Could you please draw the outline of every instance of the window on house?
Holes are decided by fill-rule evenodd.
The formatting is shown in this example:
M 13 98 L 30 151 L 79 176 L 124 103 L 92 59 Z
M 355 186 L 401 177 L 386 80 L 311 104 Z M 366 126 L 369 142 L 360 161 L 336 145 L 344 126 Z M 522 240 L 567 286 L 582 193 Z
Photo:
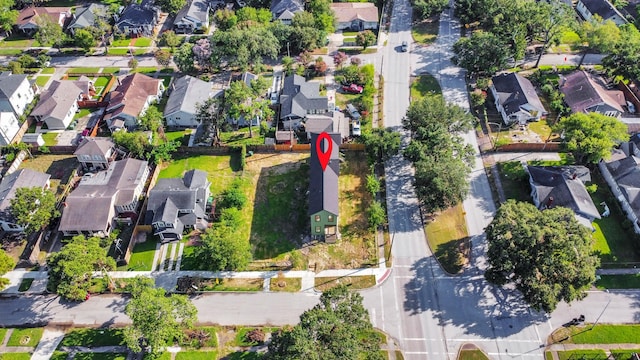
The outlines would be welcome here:
M 322 232 L 321 231 L 321 227 L 320 226 L 316 226 L 315 228 L 315 232 L 318 233 Z
M 315 215 L 315 221 L 318 222 L 319 222 L 321 218 L 320 215 Z
M 332 215 L 328 215 L 328 220 L 329 222 L 333 222 L 334 220 L 334 216 Z

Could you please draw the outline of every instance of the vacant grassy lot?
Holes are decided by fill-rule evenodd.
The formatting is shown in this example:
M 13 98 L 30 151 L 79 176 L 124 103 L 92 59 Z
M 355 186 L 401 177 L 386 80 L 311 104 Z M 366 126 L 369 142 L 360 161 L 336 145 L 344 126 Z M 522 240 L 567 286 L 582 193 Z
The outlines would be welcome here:
M 426 96 L 433 95 L 441 94 L 442 92 L 439 84 L 436 78 L 431 75 L 423 75 L 413 78 L 410 91 L 411 97 L 412 99 L 416 100 Z
M 412 27 L 412 36 L 415 42 L 421 44 L 427 45 L 432 43 L 436 41 L 437 36 L 439 32 L 439 18 L 430 18 L 420 22 Z
M 189 138 L 191 132 L 191 128 L 187 130 L 173 131 L 169 132 L 165 132 L 165 136 L 167 141 L 177 141 L 181 143 L 181 144 L 185 146 L 188 144 Z
M 640 274 L 629 274 L 627 275 L 600 275 L 600 279 L 596 281 L 595 286 L 599 289 L 636 289 L 640 288 Z
M 78 165 L 76 157 L 72 155 L 58 155 L 49 154 L 45 155 L 38 155 L 37 157 L 25 159 L 20 166 L 20 168 L 28 168 L 46 173 L 51 175 L 51 189 L 56 190 L 58 195 L 61 194 L 72 172 Z
M 73 329 L 65 335 L 59 346 L 82 346 L 91 347 L 124 345 L 124 340 L 123 329 L 98 329 L 81 328 L 77 329 Z
M 466 221 L 464 217 L 464 210 L 462 204 L 460 204 L 441 212 L 427 222 L 425 229 L 427 240 L 432 251 L 445 271 L 453 274 L 458 273 L 467 262 L 468 240 L 468 234 L 466 226 Z
M 7 346 L 20 346 L 35 347 L 38 343 L 43 333 L 44 328 L 29 328 L 25 329 L 14 329 L 9 339 L 8 338 Z
M 234 157 L 228 155 L 214 156 L 204 155 L 187 157 L 187 155 L 176 154 L 173 161 L 169 164 L 164 166 L 159 175 L 159 178 L 181 178 L 186 171 L 193 169 L 198 169 L 208 173 L 208 178 L 211 183 L 211 192 L 215 195 L 219 194 L 228 187 L 236 176 L 235 172 L 239 170 L 239 161 Z

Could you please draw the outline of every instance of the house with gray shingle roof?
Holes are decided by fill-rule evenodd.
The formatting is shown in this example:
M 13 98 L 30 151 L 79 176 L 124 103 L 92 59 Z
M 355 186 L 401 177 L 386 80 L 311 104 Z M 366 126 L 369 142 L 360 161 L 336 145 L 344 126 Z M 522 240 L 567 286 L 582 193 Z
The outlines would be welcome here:
M 316 239 L 323 239 L 328 242 L 335 242 L 339 236 L 338 222 L 339 210 L 339 203 L 338 182 L 340 162 L 339 159 L 339 146 L 341 143 L 341 138 L 340 134 L 328 134 L 332 142 L 329 162 L 324 170 L 320 162 L 316 148 L 316 144 L 319 134 L 317 133 L 311 133 L 311 152 L 309 178 L 308 213 L 310 217 L 311 232 L 311 236 Z M 325 140 L 320 147 L 321 151 L 325 152 L 329 150 Z
M 115 150 L 115 143 L 109 138 L 85 137 L 78 146 L 74 154 L 82 166 L 83 170 L 87 172 L 92 172 L 107 169 L 117 154 Z
M 63 130 L 67 128 L 73 119 L 75 114 L 78 109 L 78 100 L 87 99 L 90 97 L 90 92 L 93 85 L 87 77 L 82 77 L 77 81 L 61 80 L 63 81 L 54 80 L 49 87 L 49 88 L 43 91 L 37 104 L 30 115 L 39 122 L 44 122 L 49 130 Z
M 153 234 L 158 235 L 163 242 L 181 239 L 184 229 L 206 229 L 208 225 L 207 204 L 210 194 L 209 189 L 211 184 L 208 180 L 206 172 L 199 170 L 190 170 L 185 173 L 182 179 L 175 178 L 159 179 L 154 188 L 150 191 L 144 223 L 152 225 Z
M 564 100 L 574 113 L 585 113 L 596 112 L 608 116 L 619 117 L 624 111 L 622 105 L 626 104 L 623 92 L 619 90 L 608 90 L 604 81 L 600 76 L 596 76 L 583 70 L 579 70 L 565 76 L 561 75 L 559 79 L 559 90 L 564 96 Z
M 133 2 L 125 8 L 116 21 L 114 26 L 119 31 L 128 36 L 152 36 L 154 27 L 158 24 L 160 13 L 159 9 L 154 5 L 152 0 L 143 0 L 142 3 Z
M 168 127 L 187 128 L 194 128 L 200 125 L 201 121 L 197 118 L 198 106 L 205 103 L 208 99 L 223 95 L 223 90 L 219 89 L 213 89 L 212 84 L 191 76 L 187 75 L 174 81 L 170 87 L 170 94 L 164 112 L 164 117 Z
M 294 16 L 296 13 L 304 11 L 304 1 L 298 0 L 272 0 L 271 3 L 270 10 L 273 16 L 274 21 L 280 20 L 285 24 L 290 25 Z
M 618 148 L 613 150 L 610 160 L 601 160 L 598 165 L 602 175 L 609 186 L 613 194 L 621 206 L 628 219 L 632 222 L 635 232 L 640 235 L 640 150 L 637 144 L 640 140 L 640 136 L 637 134 L 632 137 L 630 142 L 621 143 Z
M 17 118 L 23 115 L 28 105 L 32 102 L 35 97 L 35 92 L 36 88 L 28 79 L 28 75 L 24 74 L 13 74 L 9 71 L 0 73 L 0 112 L 13 112 Z
M 94 3 L 89 3 L 91 4 L 80 6 L 74 10 L 76 12 L 72 14 L 72 18 L 67 28 L 73 35 L 76 30 L 96 26 L 96 25 L 100 19 L 107 21 L 108 17 L 108 7 L 102 4 Z
M 209 8 L 210 10 L 209 2 L 205 0 L 191 0 L 178 12 L 174 21 L 174 31 L 177 33 L 190 33 L 202 31 L 209 26 Z
M 515 73 L 503 73 L 492 78 L 492 84 L 490 88 L 494 98 L 496 107 L 500 113 L 505 124 L 509 125 L 515 122 L 523 125 L 530 121 L 538 121 L 547 114 L 540 100 L 532 83 L 527 79 Z
M 612 3 L 607 0 L 579 0 L 576 6 L 576 10 L 582 17 L 584 19 L 588 21 L 592 20 L 595 14 L 605 21 L 610 20 L 619 26 L 627 23 L 627 21 L 623 15 L 618 11 Z
M 115 218 L 129 219 L 131 221 L 136 218 L 139 202 L 149 175 L 149 169 L 147 161 L 130 158 L 111 162 L 107 170 L 86 174 L 82 178 L 75 189 L 66 197 L 58 229 L 63 232 L 65 236 L 83 235 L 104 237 L 109 235 L 115 225 Z
M 21 233 L 24 229 L 16 224 L 11 212 L 11 201 L 15 196 L 17 189 L 22 188 L 31 188 L 35 187 L 43 189 L 49 189 L 50 185 L 50 176 L 51 175 L 30 169 L 24 168 L 16 171 L 10 174 L 5 175 L 0 184 L 0 232 L 5 233 Z
M 572 210 L 576 215 L 576 219 L 582 224 L 590 228 L 594 219 L 600 219 L 601 217 L 590 196 L 585 187 L 585 182 L 591 182 L 590 172 L 589 169 L 583 166 L 527 166 L 526 169 L 529 175 L 529 180 L 532 191 L 531 195 L 534 203 L 540 210 L 553 208 L 559 206 L 566 207 Z
M 308 114 L 312 114 L 316 115 L 329 113 L 329 103 L 327 97 L 319 94 L 320 83 L 316 82 L 307 82 L 305 78 L 297 75 L 290 75 L 285 77 L 282 92 L 279 97 L 280 107 L 280 119 L 285 125 L 285 129 L 289 129 L 290 126 L 296 128 L 300 123 Z

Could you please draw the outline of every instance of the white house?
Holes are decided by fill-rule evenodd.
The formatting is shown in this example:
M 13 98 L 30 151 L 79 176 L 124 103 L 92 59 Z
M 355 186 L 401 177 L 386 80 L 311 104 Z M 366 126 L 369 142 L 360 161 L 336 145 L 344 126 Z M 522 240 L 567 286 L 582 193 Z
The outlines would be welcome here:
M 627 23 L 627 21 L 623 15 L 607 0 L 579 0 L 576 6 L 576 10 L 586 21 L 592 20 L 594 15 L 597 15 L 605 21 L 610 20 L 619 26 Z
M 20 128 L 17 118 L 13 112 L 0 112 L 0 146 L 4 146 L 9 145 L 14 138 L 18 132 Z
M 205 30 L 209 25 L 209 2 L 205 0 L 190 0 L 177 14 L 174 23 L 174 29 L 176 33 L 191 33 Z
M 28 75 L 22 74 L 13 74 L 10 72 L 2 72 L 0 75 L 0 112 L 13 112 L 16 116 L 18 118 L 23 115 L 27 107 L 33 100 L 35 96 L 34 86 L 28 81 Z
M 164 113 L 164 117 L 168 127 L 183 128 L 195 128 L 201 123 L 197 118 L 198 106 L 205 103 L 209 98 L 220 96 L 223 94 L 223 90 L 213 90 L 211 83 L 186 75 L 174 81 L 170 88 L 170 93 Z
M 515 73 L 505 73 L 492 77 L 492 84 L 490 88 L 494 98 L 496 107 L 500 113 L 505 124 L 509 125 L 515 122 L 525 124 L 529 121 L 538 121 L 547 114 L 538 96 L 532 83 L 527 79 Z
M 60 81 L 54 80 L 47 90 L 43 92 L 38 103 L 31 113 L 31 115 L 37 121 L 46 123 L 48 130 L 63 130 L 67 128 L 73 119 L 75 114 L 78 109 L 78 100 L 89 97 L 89 90 L 92 85 L 88 78 L 84 77 L 76 81 Z

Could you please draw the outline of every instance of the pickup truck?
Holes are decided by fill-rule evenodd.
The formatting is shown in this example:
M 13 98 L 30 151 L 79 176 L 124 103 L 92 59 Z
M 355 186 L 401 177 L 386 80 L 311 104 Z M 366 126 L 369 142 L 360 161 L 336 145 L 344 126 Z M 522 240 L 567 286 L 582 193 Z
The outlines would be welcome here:
M 356 84 L 352 84 L 350 85 L 346 85 L 342 86 L 342 90 L 345 92 L 357 94 L 361 94 L 363 91 L 363 87 Z

